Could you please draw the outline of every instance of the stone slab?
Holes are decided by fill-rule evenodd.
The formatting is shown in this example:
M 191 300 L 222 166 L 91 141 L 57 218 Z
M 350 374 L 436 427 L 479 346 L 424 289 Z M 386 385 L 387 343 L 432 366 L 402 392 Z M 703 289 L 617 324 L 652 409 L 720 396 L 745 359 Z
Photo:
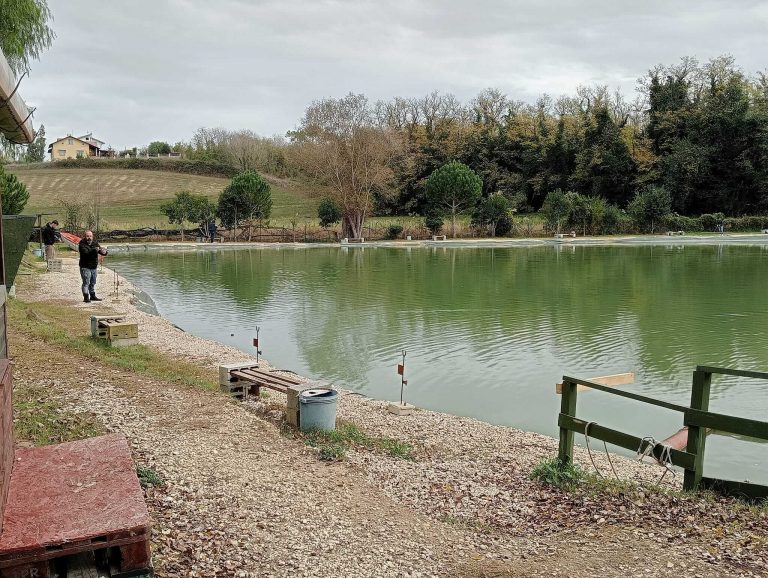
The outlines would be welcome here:
M 388 411 L 393 414 L 400 416 L 404 416 L 412 414 L 416 408 L 412 405 L 407 403 L 403 404 L 397 403 L 390 403 L 387 407 Z

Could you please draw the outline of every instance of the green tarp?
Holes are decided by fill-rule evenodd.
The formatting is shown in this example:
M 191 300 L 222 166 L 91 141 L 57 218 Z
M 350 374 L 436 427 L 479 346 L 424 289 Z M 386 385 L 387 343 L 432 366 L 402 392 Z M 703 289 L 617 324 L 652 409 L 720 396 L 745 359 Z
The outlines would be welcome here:
M 30 215 L 3 215 L 2 220 L 3 241 L 5 272 L 5 280 L 6 288 L 10 289 L 13 284 L 24 253 L 37 217 Z

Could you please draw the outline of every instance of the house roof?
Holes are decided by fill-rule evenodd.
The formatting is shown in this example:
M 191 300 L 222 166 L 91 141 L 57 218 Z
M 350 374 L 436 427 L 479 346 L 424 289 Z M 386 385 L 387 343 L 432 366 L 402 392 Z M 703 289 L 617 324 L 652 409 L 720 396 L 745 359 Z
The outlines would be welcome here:
M 19 144 L 31 143 L 35 137 L 29 110 L 17 90 L 17 80 L 1 50 L 0 52 L 0 131 L 12 142 Z

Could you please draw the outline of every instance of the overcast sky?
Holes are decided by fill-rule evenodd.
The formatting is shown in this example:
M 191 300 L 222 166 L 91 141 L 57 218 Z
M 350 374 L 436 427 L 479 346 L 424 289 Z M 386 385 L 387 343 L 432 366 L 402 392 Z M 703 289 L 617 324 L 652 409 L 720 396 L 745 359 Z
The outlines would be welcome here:
M 672 64 L 687 54 L 704 61 L 721 54 L 730 53 L 749 74 L 768 68 L 768 1 L 730 0 L 647 0 L 643 2 L 619 0 L 334 0 L 127 0 L 49 0 L 57 37 L 51 49 L 32 65 L 31 77 L 24 81 L 21 92 L 27 102 L 37 107 L 35 126 L 44 123 L 49 142 L 60 135 L 91 133 L 116 148 L 144 145 L 153 140 L 188 140 L 197 127 L 247 128 L 263 135 L 282 134 L 295 127 L 306 106 L 316 99 L 362 92 L 373 100 L 426 95 L 430 91 L 452 92 L 465 103 L 486 87 L 496 87 L 518 100 L 532 101 L 540 94 L 573 93 L 578 84 L 607 84 L 633 98 L 636 79 L 656 63 Z

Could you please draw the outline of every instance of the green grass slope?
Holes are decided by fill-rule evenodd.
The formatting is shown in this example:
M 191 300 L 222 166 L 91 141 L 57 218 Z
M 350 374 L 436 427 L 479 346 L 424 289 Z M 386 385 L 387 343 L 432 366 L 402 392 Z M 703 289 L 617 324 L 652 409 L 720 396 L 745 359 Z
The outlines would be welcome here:
M 48 213 L 47 220 L 57 217 L 63 218 L 62 200 L 92 203 L 100 206 L 100 215 L 104 224 L 101 228 L 130 229 L 148 226 L 166 227 L 168 221 L 160 211 L 160 205 L 173 197 L 177 191 L 186 190 L 205 195 L 214 200 L 229 182 L 228 178 L 162 171 L 139 170 L 120 168 L 56 168 L 55 164 L 49 167 L 26 167 L 22 165 L 7 166 L 6 170 L 15 173 L 28 189 L 31 197 L 24 213 Z M 272 187 L 273 208 L 272 222 L 285 223 L 298 213 L 300 219 L 316 219 L 316 207 L 322 192 L 320 188 L 298 180 L 285 179 L 264 175 Z

